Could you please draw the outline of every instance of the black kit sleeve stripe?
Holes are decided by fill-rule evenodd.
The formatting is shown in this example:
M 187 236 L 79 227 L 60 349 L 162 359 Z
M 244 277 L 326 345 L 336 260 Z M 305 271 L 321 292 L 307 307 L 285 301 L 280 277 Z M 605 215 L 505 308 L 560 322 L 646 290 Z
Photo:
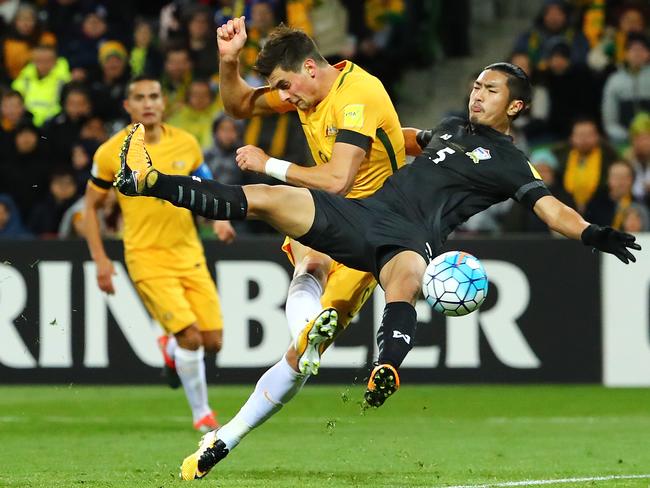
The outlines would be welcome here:
M 394 173 L 398 170 L 398 166 L 395 152 L 389 137 L 384 130 L 380 126 L 376 132 L 377 137 L 384 146 L 390 160 L 392 172 Z
M 537 201 L 544 196 L 551 195 L 551 193 L 542 181 L 537 180 L 528 183 L 520 187 L 515 194 L 515 199 L 519 202 L 531 209 L 532 209 Z
M 362 149 L 367 152 L 370 148 L 372 143 L 372 139 L 365 135 L 358 132 L 353 131 L 344 129 L 339 129 L 336 137 L 335 142 L 341 142 L 350 144 L 358 147 Z
M 113 183 L 105 180 L 100 179 L 94 176 L 91 176 L 91 180 L 93 184 L 94 184 L 98 187 L 104 189 L 110 189 L 113 185 Z

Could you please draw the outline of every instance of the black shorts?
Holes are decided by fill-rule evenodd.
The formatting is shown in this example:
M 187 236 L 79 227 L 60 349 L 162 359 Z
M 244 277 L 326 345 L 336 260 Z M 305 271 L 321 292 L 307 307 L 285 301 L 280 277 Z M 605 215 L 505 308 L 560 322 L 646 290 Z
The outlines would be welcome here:
M 310 190 L 315 204 L 315 217 L 313 225 L 307 233 L 296 240 L 309 247 L 324 253 L 346 266 L 363 271 L 371 272 L 378 279 L 381 268 L 393 257 L 400 252 L 410 250 L 417 252 L 427 261 L 430 259 L 427 253 L 427 234 L 424 225 L 397 213 L 381 201 L 374 198 L 362 199 L 349 199 L 319 190 Z

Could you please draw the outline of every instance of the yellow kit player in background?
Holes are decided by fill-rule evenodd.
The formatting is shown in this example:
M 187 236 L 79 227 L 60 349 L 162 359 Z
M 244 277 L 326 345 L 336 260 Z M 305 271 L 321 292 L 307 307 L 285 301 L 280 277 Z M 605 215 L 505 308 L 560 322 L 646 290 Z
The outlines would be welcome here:
M 125 260 L 129 275 L 149 313 L 173 336 L 160 342 L 166 364 L 180 379 L 192 411 L 194 426 L 197 430 L 206 431 L 219 427 L 214 413 L 208 404 L 204 357 L 204 351 L 218 352 L 222 344 L 222 317 L 216 288 L 207 268 L 202 245 L 198 237 L 191 212 L 176 207 L 162 200 L 135 201 L 118 194 L 118 199 L 123 215 Z M 140 77 L 130 82 L 124 106 L 133 123 L 141 122 L 146 129 L 146 141 L 149 154 L 171 174 L 210 177 L 209 169 L 203 162 L 202 152 L 195 138 L 185 131 L 162 123 L 164 104 L 160 83 L 154 78 Z M 102 291 L 111 294 L 115 292 L 112 280 L 114 268 L 104 249 L 99 230 L 97 211 L 111 189 L 114 177 L 120 166 L 120 149 L 130 126 L 116 134 L 99 148 L 94 157 L 92 173 L 85 195 L 85 232 L 92 258 L 96 264 L 98 285 Z M 234 231 L 228 222 L 220 222 L 215 229 L 234 238 Z
M 397 114 L 388 95 L 380 81 L 348 60 L 332 66 L 321 56 L 312 40 L 304 32 L 280 26 L 272 32 L 257 58 L 255 69 L 268 80 L 269 86 L 252 88 L 239 75 L 239 55 L 246 41 L 245 23 L 242 17 L 232 20 L 217 29 L 220 64 L 220 90 L 226 111 L 239 118 L 297 110 L 316 166 L 306 167 L 269 157 L 258 147 L 246 146 L 238 150 L 237 160 L 240 168 L 266 174 L 293 185 L 324 190 L 354 198 L 366 198 L 379 189 L 387 178 L 405 163 L 405 141 Z M 245 435 L 275 413 L 299 391 L 309 376 L 318 372 L 321 354 L 339 331 L 347 326 L 377 285 L 372 274 L 350 269 L 289 238 L 283 248 L 295 266 L 295 273 L 288 292 L 286 313 L 293 340 L 285 356 L 260 378 L 253 393 L 237 415 L 217 432 L 204 435 L 203 443 L 214 443 L 216 438 L 223 442 L 226 453 L 233 449 Z M 185 460 L 181 475 L 185 480 L 204 476 L 199 464 L 199 457 L 196 453 Z M 417 131 L 413 130 L 406 134 L 414 137 Z

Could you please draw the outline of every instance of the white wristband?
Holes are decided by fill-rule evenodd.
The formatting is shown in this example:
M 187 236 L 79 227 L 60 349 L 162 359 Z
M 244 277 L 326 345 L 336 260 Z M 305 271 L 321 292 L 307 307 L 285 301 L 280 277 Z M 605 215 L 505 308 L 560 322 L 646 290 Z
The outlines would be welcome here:
M 287 181 L 286 176 L 288 170 L 292 163 L 284 160 L 278 159 L 272 157 L 267 160 L 265 167 L 265 173 L 270 176 L 279 180 L 285 182 Z

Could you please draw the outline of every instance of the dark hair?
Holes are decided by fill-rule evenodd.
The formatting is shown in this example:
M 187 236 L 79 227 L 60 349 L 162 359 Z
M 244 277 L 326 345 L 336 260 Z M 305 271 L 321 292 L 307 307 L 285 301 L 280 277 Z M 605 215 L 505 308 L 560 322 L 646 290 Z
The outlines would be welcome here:
M 650 41 L 647 36 L 640 33 L 629 33 L 626 41 L 625 48 L 628 49 L 632 46 L 630 45 L 637 43 L 642 45 L 646 50 L 650 50 Z
M 303 62 L 309 58 L 313 59 L 317 64 L 323 65 L 328 63 L 319 52 L 313 40 L 306 34 L 302 31 L 288 27 L 283 24 L 279 24 L 269 35 L 268 40 L 258 55 L 256 61 L 254 68 L 260 75 L 267 77 L 278 67 L 283 70 L 296 73 L 300 71 Z
M 128 98 L 132 85 L 138 82 L 143 81 L 150 81 L 160 83 L 160 81 L 158 78 L 148 74 L 141 74 L 130 79 L 125 88 L 124 98 Z
M 517 113 L 513 118 L 514 119 L 529 108 L 532 97 L 532 89 L 530 81 L 524 70 L 513 64 L 506 62 L 498 62 L 486 66 L 484 70 L 491 70 L 498 71 L 505 74 L 507 78 L 507 85 L 510 96 L 509 101 L 516 100 L 521 100 L 525 107 Z
M 20 100 L 24 102 L 24 98 L 22 94 L 16 90 L 12 89 L 8 89 L 0 92 L 1 93 L 0 98 L 1 99 L 11 98 L 15 97 L 20 98 Z
M 573 129 L 576 125 L 581 124 L 589 124 L 593 125 L 597 132 L 601 135 L 601 129 L 599 123 L 597 119 L 591 116 L 582 114 L 578 114 L 572 119 L 571 124 L 571 129 Z

